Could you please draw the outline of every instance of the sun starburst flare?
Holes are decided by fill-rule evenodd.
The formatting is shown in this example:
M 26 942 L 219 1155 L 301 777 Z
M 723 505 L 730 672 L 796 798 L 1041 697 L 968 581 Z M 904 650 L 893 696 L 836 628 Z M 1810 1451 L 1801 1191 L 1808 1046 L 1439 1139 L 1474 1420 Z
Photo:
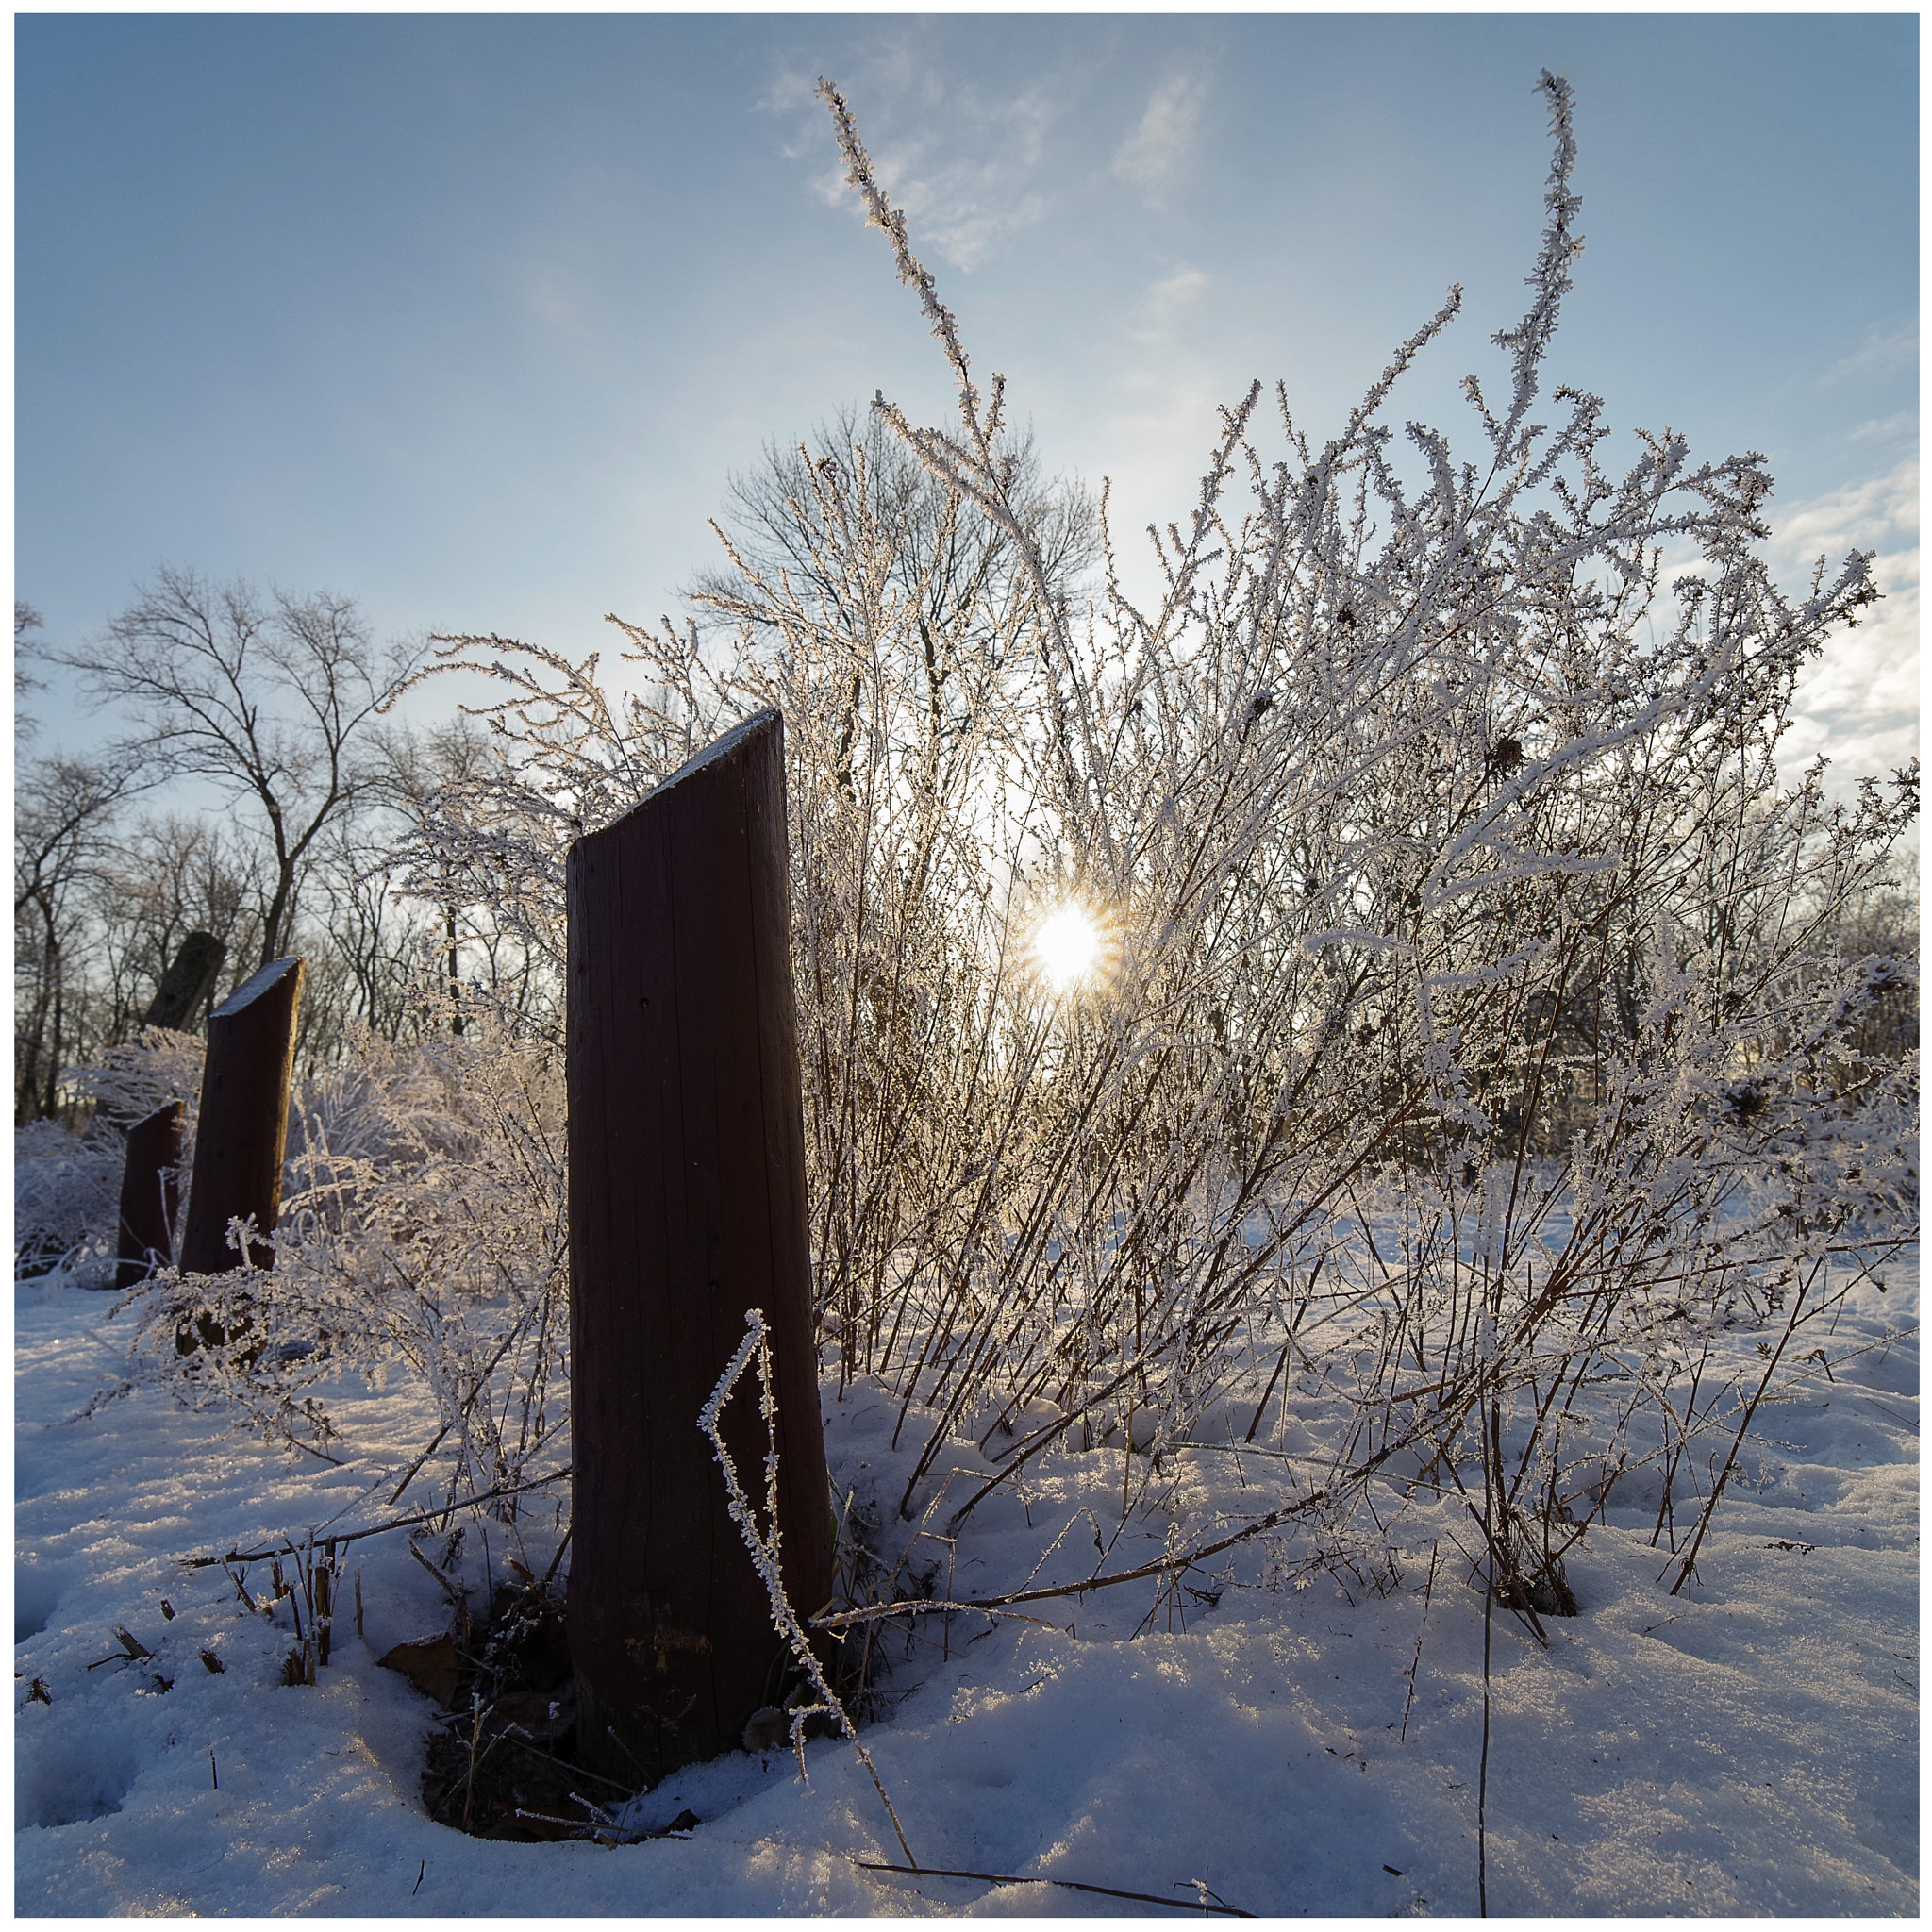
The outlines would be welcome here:
M 1092 917 L 1079 906 L 1066 903 L 1050 912 L 1035 929 L 1031 948 L 1043 978 L 1054 991 L 1066 992 L 1094 973 L 1100 962 L 1103 945 L 1102 933 Z

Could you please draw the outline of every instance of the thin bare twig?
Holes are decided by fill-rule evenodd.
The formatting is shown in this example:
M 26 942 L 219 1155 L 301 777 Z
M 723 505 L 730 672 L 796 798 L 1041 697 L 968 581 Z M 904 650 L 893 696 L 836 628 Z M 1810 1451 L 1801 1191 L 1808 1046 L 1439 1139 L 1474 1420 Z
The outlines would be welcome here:
M 467 1508 L 541 1489 L 572 1474 L 569 1465 L 536 1480 L 463 1498 L 450 1505 L 337 1536 L 337 1542 L 351 1541 L 444 1518 L 457 1509 Z M 181 1566 L 193 1568 L 272 1560 L 280 1553 L 276 1548 L 258 1552 L 231 1551 L 216 1556 L 177 1557 Z
M 1257 1915 L 1236 1907 L 1201 1899 L 1178 1900 L 1157 1895 L 1041 1875 L 1031 1877 L 990 1874 L 973 1871 L 895 1865 L 874 1861 L 851 1860 L 859 1869 L 928 1877 L 952 1877 L 981 1881 L 997 1886 L 1038 1884 L 1043 1883 L 1085 1892 L 1142 1902 L 1206 1915 L 1219 1915 L 1252 1918 Z

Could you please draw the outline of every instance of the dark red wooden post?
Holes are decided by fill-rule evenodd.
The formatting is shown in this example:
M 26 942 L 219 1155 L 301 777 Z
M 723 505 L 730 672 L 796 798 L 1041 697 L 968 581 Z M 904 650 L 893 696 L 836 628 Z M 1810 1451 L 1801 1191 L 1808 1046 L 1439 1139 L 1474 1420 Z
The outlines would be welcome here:
M 227 1241 L 230 1219 L 253 1215 L 259 1235 L 272 1234 L 278 1217 L 297 1009 L 304 965 L 300 958 L 287 958 L 261 968 L 211 1013 L 197 1121 L 195 1152 L 179 1260 L 183 1272 L 220 1273 L 242 1266 L 242 1257 Z M 251 1245 L 251 1261 L 259 1268 L 273 1265 L 273 1248 L 261 1241 Z
M 738 1745 L 746 1719 L 778 1695 L 787 1654 L 699 1423 L 699 1414 L 744 1332 L 747 1308 L 761 1307 L 772 1330 L 778 1410 L 782 1576 L 801 1617 L 819 1611 L 831 1593 L 831 1521 L 812 1326 L 801 1100 L 791 965 L 782 718 L 769 710 L 745 722 L 672 776 L 624 820 L 574 844 L 568 861 L 568 1126 L 572 1278 L 574 1524 L 569 1603 L 581 1761 L 614 1777 L 633 1777 Z M 766 1437 L 749 1374 L 723 1413 L 723 1433 L 748 1491 L 761 1499 Z
M 121 1292 L 137 1286 L 158 1269 L 171 1262 L 181 1191 L 179 1179 L 185 1101 L 171 1100 L 138 1122 L 128 1130 L 120 1208 L 118 1257 L 114 1286 Z

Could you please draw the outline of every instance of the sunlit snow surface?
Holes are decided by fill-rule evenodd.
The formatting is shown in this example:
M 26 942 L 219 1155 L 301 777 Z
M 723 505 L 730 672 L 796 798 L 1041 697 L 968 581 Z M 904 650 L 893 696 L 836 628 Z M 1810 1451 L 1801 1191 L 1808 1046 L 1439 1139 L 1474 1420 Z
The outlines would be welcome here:
M 291 1629 L 246 1611 L 221 1569 L 185 1570 L 179 1557 L 373 1522 L 435 1424 L 408 1390 L 342 1402 L 345 1469 L 275 1453 L 148 1390 L 78 1416 L 122 1364 L 111 1298 L 58 1276 L 16 1289 L 16 1910 L 23 1915 L 175 1914 L 543 1917 L 607 1914 L 1174 1915 L 1088 1892 L 867 1873 L 855 1860 L 904 1862 L 874 1792 L 847 1745 L 814 1740 L 807 1789 L 789 1756 L 729 1757 L 671 1779 L 636 1807 L 641 1825 L 696 1813 L 692 1835 L 619 1847 L 485 1843 L 431 1824 L 416 1793 L 429 1703 L 374 1657 L 441 1624 L 436 1586 L 393 1534 L 358 1543 L 366 1638 L 347 1620 L 315 1688 L 280 1684 Z M 1582 1615 L 1551 1622 L 1547 1653 L 1500 1613 L 1493 1633 L 1487 1878 L 1491 1914 L 1900 1915 L 1917 1911 L 1917 1342 L 1871 1353 L 1760 1418 L 1748 1468 L 1703 1550 L 1700 1581 L 1675 1597 L 1640 1493 L 1568 1559 Z M 1052 1625 L 958 1615 L 887 1680 L 899 1694 L 866 1740 L 923 1864 L 1078 1881 L 1186 1900 L 1202 1878 L 1222 1901 L 1266 1917 L 1474 1913 L 1484 1611 L 1450 1536 L 1469 1528 L 1442 1505 L 1408 1517 L 1401 1585 L 1385 1596 L 1321 1576 L 1306 1591 L 1262 1588 L 1263 1550 L 1245 1545 L 1216 1607 L 1187 1598 L 1132 1642 L 1156 1596 L 1148 1582 L 1026 1607 Z M 1221 1448 L 1168 1457 L 1146 1515 L 1120 1523 L 1124 1457 L 1112 1447 L 1041 1458 L 1023 1496 L 998 1492 L 969 1518 L 955 1552 L 925 1537 L 911 1557 L 958 1596 L 1019 1587 L 1064 1524 L 1077 1524 L 1034 1581 L 1072 1579 L 1098 1562 L 1090 1508 L 1118 1570 L 1158 1554 L 1176 1503 L 1188 1526 L 1254 1514 L 1285 1498 L 1281 1462 Z M 839 1486 L 874 1499 L 888 1531 L 921 1434 L 889 1447 L 897 1407 L 877 1388 L 826 1389 L 828 1444 Z M 1890 1268 L 1886 1296 L 1859 1289 L 1835 1341 L 1908 1322 L 1917 1301 L 1907 1272 Z M 523 1522 L 524 1557 L 541 1568 L 559 1534 L 548 1505 Z M 1247 1410 L 1197 1426 L 1200 1440 L 1241 1441 Z M 152 1661 L 90 1663 L 121 1655 L 120 1626 L 153 1652 Z M 963 1439 L 946 1465 L 963 1473 L 990 1467 Z M 1433 1539 L 1441 1554 L 1425 1630 L 1423 1593 Z M 433 1499 L 431 1464 L 405 1500 Z M 516 1531 L 491 1526 L 494 1563 Z

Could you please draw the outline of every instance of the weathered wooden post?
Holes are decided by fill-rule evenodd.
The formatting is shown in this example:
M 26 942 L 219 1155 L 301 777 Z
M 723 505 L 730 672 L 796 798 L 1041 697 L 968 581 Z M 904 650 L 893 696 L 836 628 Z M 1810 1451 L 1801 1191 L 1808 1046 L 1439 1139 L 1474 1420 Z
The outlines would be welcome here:
M 568 862 L 568 1125 L 572 1285 L 574 1520 L 569 1604 L 582 1763 L 630 1779 L 738 1745 L 746 1719 L 777 1697 L 786 1654 L 698 1417 L 744 1332 L 747 1308 L 761 1307 L 771 1327 L 777 1396 L 783 1582 L 801 1617 L 816 1613 L 831 1594 L 831 1523 L 811 1318 L 802 1114 L 791 961 L 782 719 L 769 710 L 746 721 L 673 775 L 622 821 L 574 844 Z M 749 1374 L 724 1411 L 723 1435 L 750 1493 L 761 1499 L 766 1436 Z
M 118 1255 L 114 1284 L 117 1292 L 128 1291 L 171 1261 L 180 1199 L 179 1174 L 186 1102 L 175 1098 L 148 1114 L 128 1130 L 120 1204 Z
M 178 1099 L 167 1103 L 128 1127 L 120 1206 L 115 1291 L 125 1292 L 172 1261 L 181 1198 L 180 1163 L 186 1104 Z M 209 994 L 225 955 L 225 943 L 215 936 L 196 930 L 187 935 L 164 972 L 142 1025 L 179 1030 L 189 1024 Z
M 198 931 L 188 934 L 162 975 L 155 998 L 143 1018 L 143 1025 L 180 1030 L 187 1026 L 210 993 L 225 955 L 225 943 L 216 936 Z
M 278 1216 L 296 1020 L 303 969 L 301 958 L 287 958 L 262 967 L 211 1014 L 197 1120 L 196 1142 L 179 1263 L 184 1272 L 221 1273 L 242 1266 L 242 1257 L 227 1241 L 229 1220 L 253 1215 L 259 1235 L 272 1235 Z M 258 1268 L 273 1265 L 273 1249 L 265 1241 L 251 1243 L 250 1261 Z

